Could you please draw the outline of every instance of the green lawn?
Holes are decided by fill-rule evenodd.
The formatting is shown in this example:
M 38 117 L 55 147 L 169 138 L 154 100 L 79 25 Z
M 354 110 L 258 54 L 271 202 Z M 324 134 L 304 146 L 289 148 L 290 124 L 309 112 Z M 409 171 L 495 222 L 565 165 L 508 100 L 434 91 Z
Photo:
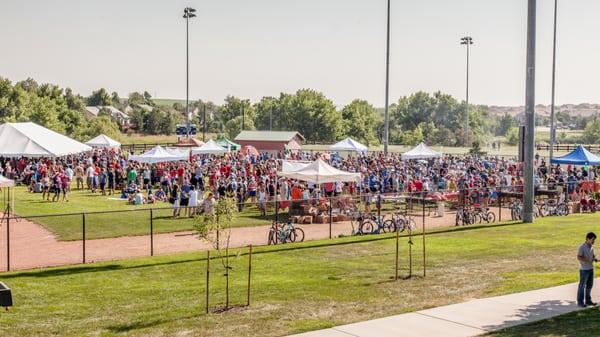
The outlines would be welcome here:
M 525 325 L 515 327 L 485 335 L 488 337 L 581 337 L 600 336 L 600 310 L 597 308 L 591 308 L 586 310 L 576 312 L 537 322 Z
M 14 207 L 16 214 L 23 216 L 48 215 L 66 213 L 77 213 L 76 215 L 32 218 L 35 222 L 43 225 L 57 235 L 60 240 L 81 240 L 82 212 L 123 211 L 129 211 L 125 212 L 102 214 L 86 214 L 86 237 L 90 239 L 136 235 L 149 235 L 150 221 L 150 208 L 167 208 L 153 211 L 153 225 L 155 233 L 161 233 L 191 230 L 193 225 L 193 219 L 184 217 L 173 219 L 169 203 L 136 206 L 127 204 L 123 200 L 109 200 L 112 196 L 103 196 L 98 193 L 92 193 L 86 190 L 74 190 L 70 194 L 68 202 L 58 202 L 44 201 L 40 193 L 29 193 L 25 187 L 16 187 L 15 192 L 15 202 Z M 266 216 L 262 216 L 256 206 L 247 206 L 234 223 L 235 227 L 266 225 L 270 224 L 275 215 L 271 209 Z M 282 213 L 279 218 L 286 219 L 287 213 Z
M 427 278 L 420 277 L 394 282 L 390 279 L 394 273 L 395 240 L 390 237 L 357 237 L 311 242 L 281 247 L 258 247 L 253 257 L 252 304 L 249 308 L 238 308 L 226 313 L 204 314 L 205 282 L 205 253 L 195 253 L 22 272 L 0 274 L 0 279 L 13 288 L 15 306 L 10 312 L 0 312 L 0 336 L 80 336 L 89 335 L 112 336 L 279 336 L 460 302 L 470 299 L 524 291 L 577 281 L 577 266 L 574 251 L 587 231 L 596 230 L 600 214 L 591 214 L 540 219 L 536 224 L 497 225 L 429 235 L 427 243 Z M 246 299 L 247 261 L 246 249 L 234 249 L 231 302 L 242 305 Z M 212 260 L 211 299 L 213 307 L 222 304 L 224 299 L 224 280 L 222 268 L 217 260 Z M 421 238 L 415 236 L 413 248 L 416 273 L 420 273 Z M 407 274 L 407 238 L 401 238 L 401 274 Z

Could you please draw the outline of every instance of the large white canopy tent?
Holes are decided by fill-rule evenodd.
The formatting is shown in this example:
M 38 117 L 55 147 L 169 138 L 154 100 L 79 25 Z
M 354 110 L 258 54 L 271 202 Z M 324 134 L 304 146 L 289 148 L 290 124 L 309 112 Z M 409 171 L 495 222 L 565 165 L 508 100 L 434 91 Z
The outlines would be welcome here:
M 26 122 L 22 123 L 5 123 L 0 126 L 0 156 L 9 157 L 59 157 L 89 151 L 93 149 L 89 146 L 74 140 L 68 137 L 31 122 Z
M 229 152 L 228 149 L 225 148 L 216 143 L 215 141 L 211 139 L 201 146 L 192 150 L 192 154 L 196 155 L 199 154 L 221 154 Z
M 189 157 L 184 154 L 176 154 L 169 152 L 160 146 L 157 146 L 141 155 L 132 155 L 127 158 L 131 161 L 136 161 L 142 163 L 147 163 L 151 164 L 164 162 L 183 161 L 187 161 Z
M 121 143 L 111 138 L 104 134 L 100 134 L 100 135 L 86 142 L 85 144 L 95 148 L 119 148 L 121 147 Z
M 281 171 L 284 172 L 289 172 L 296 171 L 302 169 L 311 164 L 311 162 L 307 161 L 300 161 L 282 160 L 282 164 Z
M 442 157 L 442 154 L 430 148 L 424 143 L 420 143 L 419 145 L 407 152 L 402 154 L 402 160 L 427 159 L 438 158 Z
M 317 160 L 298 170 L 294 171 L 282 171 L 277 173 L 280 176 L 305 181 L 317 184 L 336 182 L 358 182 L 360 179 L 360 173 L 353 173 L 339 170 L 329 165 L 321 159 L 317 159 Z
M 359 152 L 361 153 L 368 152 L 368 147 L 348 137 L 348 138 L 345 139 L 335 144 L 331 145 L 329 149 L 332 151 L 350 151 Z

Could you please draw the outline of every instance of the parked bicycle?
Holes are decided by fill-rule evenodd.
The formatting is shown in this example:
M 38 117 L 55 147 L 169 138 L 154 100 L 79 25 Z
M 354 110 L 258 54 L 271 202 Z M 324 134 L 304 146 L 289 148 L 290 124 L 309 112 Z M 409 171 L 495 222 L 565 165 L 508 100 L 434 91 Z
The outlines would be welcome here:
M 268 238 L 268 243 L 269 245 L 273 244 L 284 243 L 303 242 L 305 237 L 304 231 L 300 227 L 295 227 L 291 220 L 286 223 L 276 223 L 274 220 L 269 231 Z
M 475 215 L 472 209 L 468 206 L 459 206 L 457 210 L 456 216 L 455 219 L 455 226 L 461 226 L 470 225 L 475 223 Z
M 416 224 L 415 220 L 405 212 L 397 212 L 392 214 L 392 218 L 385 221 L 384 223 L 384 227 L 387 228 L 392 232 L 398 231 L 402 232 L 406 230 L 409 232 L 411 232 L 416 229 Z
M 569 214 L 569 208 L 567 204 L 563 202 L 559 202 L 558 200 L 554 199 L 548 199 L 541 205 L 540 212 L 542 216 L 554 215 L 559 216 L 565 216 Z
M 480 223 L 484 222 L 491 223 L 495 222 L 495 213 L 494 213 L 488 208 L 484 209 L 484 208 L 479 207 L 474 209 L 474 221 Z

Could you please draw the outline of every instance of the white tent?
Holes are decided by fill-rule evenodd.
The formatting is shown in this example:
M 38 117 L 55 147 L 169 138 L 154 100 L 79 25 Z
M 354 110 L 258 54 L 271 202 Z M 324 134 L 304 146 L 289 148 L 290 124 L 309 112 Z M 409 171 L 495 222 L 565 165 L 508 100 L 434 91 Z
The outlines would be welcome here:
M 225 148 L 219 145 L 213 140 L 212 139 L 208 141 L 203 145 L 198 148 L 192 149 L 192 154 L 196 155 L 199 154 L 221 154 L 229 152 L 228 149 Z
M 174 155 L 182 157 L 184 156 L 187 158 L 189 158 L 190 153 L 190 149 L 188 148 L 170 147 L 168 147 L 164 150 L 173 155 Z
M 360 180 L 360 174 L 342 171 L 335 168 L 329 165 L 321 159 L 319 159 L 296 171 L 284 172 L 278 172 L 279 177 L 280 176 L 319 184 L 339 181 L 342 182 L 356 182 Z
M 157 163 L 164 162 L 181 161 L 185 161 L 189 159 L 186 155 L 176 154 L 171 153 L 166 150 L 160 146 L 157 146 L 152 149 L 141 155 L 133 155 L 129 156 L 129 161 L 135 161 L 143 163 Z
M 103 134 L 100 135 L 86 142 L 85 144 L 95 148 L 120 148 L 121 144 L 121 143 Z
M 368 151 L 368 147 L 350 138 L 347 138 L 333 145 L 331 145 L 329 149 L 333 151 L 347 151 L 362 152 L 366 152 Z
M 14 180 L 6 178 L 6 177 L 0 175 L 0 188 L 7 187 L 14 187 L 15 185 L 15 184 Z
M 424 159 L 439 158 L 443 155 L 430 148 L 423 143 L 421 143 L 411 150 L 407 152 L 402 154 L 402 160 Z
M 31 122 L 23 123 L 7 123 L 0 125 L 0 156 L 9 157 L 59 157 L 93 150 L 90 146 L 83 144 L 63 135 Z
M 304 168 L 309 165 L 311 164 L 311 162 L 303 161 L 298 161 L 282 160 L 282 166 L 281 171 L 284 172 L 288 172 L 297 171 Z

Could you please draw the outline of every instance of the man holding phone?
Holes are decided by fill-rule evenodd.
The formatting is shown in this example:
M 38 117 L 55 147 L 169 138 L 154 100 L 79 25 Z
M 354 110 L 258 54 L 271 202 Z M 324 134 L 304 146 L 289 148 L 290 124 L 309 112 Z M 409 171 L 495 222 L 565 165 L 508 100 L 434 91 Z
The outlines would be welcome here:
M 591 290 L 593 285 L 594 275 L 594 268 L 593 263 L 598 261 L 595 256 L 593 247 L 596 237 L 596 233 L 591 232 L 586 235 L 586 241 L 579 247 L 577 257 L 580 264 L 580 279 L 577 296 L 577 302 L 579 307 L 596 306 L 596 303 L 592 302 L 591 295 Z

